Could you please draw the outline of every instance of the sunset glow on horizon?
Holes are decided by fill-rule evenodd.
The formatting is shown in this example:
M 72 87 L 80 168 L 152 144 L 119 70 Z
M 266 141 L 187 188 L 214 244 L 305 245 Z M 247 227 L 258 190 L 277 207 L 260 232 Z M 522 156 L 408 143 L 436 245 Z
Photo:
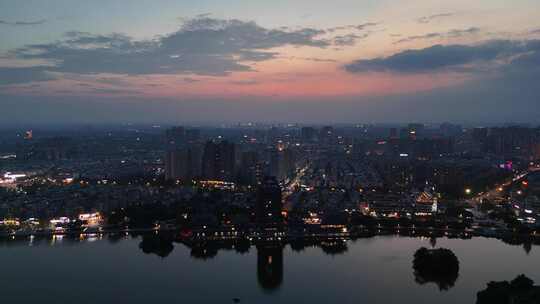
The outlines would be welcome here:
M 516 79 L 524 85 L 537 74 L 540 55 L 540 4 L 536 1 L 477 1 L 472 4 L 466 1 L 358 1 L 346 0 L 329 3 L 325 1 L 277 1 L 271 4 L 263 1 L 203 1 L 195 3 L 168 1 L 131 1 L 129 5 L 104 1 L 76 4 L 70 1 L 55 0 L 44 3 L 40 1 L 0 2 L 0 92 L 2 100 L 20 104 L 17 100 L 29 98 L 85 98 L 89 100 L 125 99 L 174 100 L 180 105 L 187 100 L 209 99 L 230 100 L 237 98 L 257 98 L 270 104 L 279 100 L 309 103 L 312 98 L 330 100 L 334 97 L 350 97 L 361 105 L 364 98 L 391 96 L 404 96 L 406 100 L 418 93 L 432 94 L 434 99 L 451 89 L 462 92 L 472 88 L 485 88 L 479 95 L 490 99 L 489 88 L 501 89 L 500 83 L 511 83 Z M 536 88 L 530 97 L 524 104 L 538 96 Z

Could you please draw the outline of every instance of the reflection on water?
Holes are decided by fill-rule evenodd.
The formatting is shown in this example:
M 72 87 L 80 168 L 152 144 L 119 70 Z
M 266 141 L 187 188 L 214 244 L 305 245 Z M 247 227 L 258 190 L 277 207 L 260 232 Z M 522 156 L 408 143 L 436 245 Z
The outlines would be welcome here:
M 142 236 L 142 240 L 139 246 L 144 253 L 149 254 L 155 254 L 163 258 L 167 257 L 174 249 L 171 238 L 164 234 L 148 234 Z
M 257 255 L 257 276 L 260 287 L 267 292 L 271 292 L 279 288 L 283 280 L 283 252 L 284 246 L 282 243 L 262 242 L 256 245 Z M 191 257 L 195 259 L 206 260 L 211 259 L 216 257 L 220 249 L 235 249 L 239 254 L 248 253 L 251 246 L 250 242 L 246 240 L 238 240 L 240 241 L 222 243 L 212 242 L 182 243 L 186 246 L 191 248 Z M 170 255 L 174 248 L 172 235 L 167 233 L 156 234 L 152 233 L 143 235 L 139 247 L 145 254 L 154 254 L 162 258 L 165 258 Z M 332 254 L 343 250 L 344 241 L 339 241 L 337 249 L 332 249 L 333 245 L 329 244 L 321 245 L 323 251 Z M 114 237 L 112 242 L 117 242 L 120 238 Z
M 283 280 L 283 245 L 281 244 L 264 243 L 257 246 L 257 276 L 260 287 L 267 292 L 271 292 L 279 288 Z
M 489 282 L 485 290 L 480 291 L 477 295 L 477 304 L 511 304 L 515 303 L 524 304 L 536 304 L 540 303 L 540 286 L 535 286 L 533 280 L 522 274 L 511 281 Z
M 539 246 L 537 238 L 530 236 L 522 235 L 524 236 L 514 235 L 510 235 L 512 236 L 505 237 L 501 239 L 504 243 L 511 245 L 518 246 L 522 246 L 526 254 L 528 254 L 531 252 L 533 243 L 534 244 Z
M 348 249 L 347 244 L 345 240 L 334 240 L 330 241 L 321 241 L 320 246 L 323 252 L 329 255 L 335 255 L 344 254 Z
M 217 256 L 219 248 L 217 244 L 213 243 L 197 243 L 191 246 L 191 257 L 197 259 L 205 260 L 214 258 Z
M 433 236 L 431 237 L 430 238 L 430 244 L 432 248 L 435 248 L 437 243 L 437 238 Z
M 77 285 L 102 284 L 102 288 L 110 288 L 109 297 L 119 291 L 128 292 L 133 284 L 148 284 L 148 277 L 152 277 L 152 291 L 161 288 L 160 295 L 165 300 L 180 300 L 176 294 L 178 288 L 194 303 L 231 303 L 235 298 L 242 303 L 328 303 L 334 300 L 344 303 L 394 303 L 403 299 L 402 303 L 418 303 L 424 301 L 422 297 L 438 303 L 474 303 L 475 294 L 489 282 L 522 273 L 539 280 L 540 271 L 534 262 L 539 258 L 534 239 L 511 237 L 502 241 L 480 238 L 463 240 L 425 236 L 418 238 L 391 236 L 378 236 L 347 240 L 337 238 L 320 240 L 305 238 L 273 242 L 244 239 L 204 241 L 189 241 L 177 239 L 174 234 L 161 233 L 143 234 L 114 234 L 78 235 L 0 239 L 0 257 L 10 265 L 21 265 L 37 274 L 41 271 L 54 278 L 58 285 L 41 287 L 43 291 L 54 290 L 66 290 L 81 291 L 67 277 L 81 266 L 86 276 L 79 277 Z M 451 248 L 456 257 L 457 266 L 439 267 L 445 263 L 424 258 L 423 262 L 415 261 L 415 252 L 434 252 L 439 247 Z M 0 279 L 12 297 L 16 294 L 18 280 Z M 51 268 L 37 263 L 44 253 L 55 267 Z M 96 296 L 84 303 L 115 303 Z M 36 278 L 27 285 L 37 288 L 45 282 Z M 208 294 L 196 288 L 200 285 L 217 291 Z M 135 297 L 130 303 L 149 303 Z M 510 259 L 514 262 L 510 265 L 503 262 Z M 56 277 L 57 268 L 64 271 Z M 323 298 L 326 293 L 333 298 Z M 104 260 L 107 266 L 100 267 Z M 103 279 L 112 276 L 111 280 Z
M 113 244 L 129 238 L 141 238 L 149 233 L 125 232 L 120 233 L 112 233 L 104 234 L 100 233 L 64 235 L 42 236 L 33 235 L 24 237 L 17 237 L 13 236 L 0 238 L 0 246 L 19 246 L 26 243 L 28 246 L 48 244 L 52 246 L 67 245 L 73 245 L 82 242 L 90 242 L 105 239 Z M 243 254 L 248 253 L 253 243 L 244 237 L 244 239 L 230 240 L 226 242 L 212 241 L 204 242 L 202 241 L 196 244 L 183 243 L 192 249 L 194 258 L 210 259 L 216 256 L 218 250 L 233 250 L 238 253 Z M 301 252 L 308 248 L 318 247 L 325 253 L 331 255 L 342 254 L 348 251 L 347 242 L 342 238 L 319 240 L 308 238 L 300 238 L 287 241 L 291 249 L 296 252 Z M 511 235 L 498 239 L 506 244 L 516 246 L 521 246 L 524 252 L 529 254 L 533 248 L 533 245 L 540 245 L 540 238 L 529 236 Z M 413 238 L 428 238 L 431 248 L 437 247 L 437 238 L 444 238 L 448 239 L 457 238 L 467 240 L 472 237 L 451 237 L 430 232 L 426 234 L 416 233 L 413 235 L 402 235 Z M 154 244 L 149 237 L 150 244 L 144 244 L 150 246 L 164 245 L 168 242 L 173 243 L 177 241 L 172 233 L 162 232 L 152 234 L 160 236 L 160 241 Z M 403 234 L 373 233 L 360 238 L 352 239 L 353 242 L 357 239 L 367 239 L 383 235 L 401 235 Z

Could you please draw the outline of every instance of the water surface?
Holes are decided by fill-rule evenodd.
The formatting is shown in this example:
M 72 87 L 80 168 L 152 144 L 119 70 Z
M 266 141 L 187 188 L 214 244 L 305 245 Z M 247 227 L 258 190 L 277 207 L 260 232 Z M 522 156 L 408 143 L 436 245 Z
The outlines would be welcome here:
M 453 287 L 443 291 L 434 283 L 420 284 L 416 282 L 412 266 L 413 254 L 421 247 L 431 247 L 430 239 L 393 236 L 378 236 L 346 242 L 347 251 L 330 255 L 319 247 L 308 247 L 301 251 L 292 250 L 290 246 L 270 248 L 251 246 L 248 252 L 241 254 L 234 250 L 221 250 L 214 256 L 208 253 L 206 259 L 194 257 L 192 249 L 180 243 L 174 243 L 173 251 L 164 253 L 165 257 L 145 253 L 140 249 L 141 237 L 135 237 L 76 240 L 4 241 L 0 247 L 0 256 L 3 271 L 0 277 L 0 298 L 3 302 L 26 303 L 157 303 L 233 303 L 234 298 L 240 299 L 240 303 L 410 303 L 475 303 L 477 292 L 485 287 L 489 280 L 511 280 L 522 272 L 540 284 L 540 247 L 533 247 L 529 253 L 521 246 L 512 246 L 495 239 L 475 238 L 467 240 L 438 238 L 435 247 L 450 248 L 457 256 L 460 262 L 459 276 Z

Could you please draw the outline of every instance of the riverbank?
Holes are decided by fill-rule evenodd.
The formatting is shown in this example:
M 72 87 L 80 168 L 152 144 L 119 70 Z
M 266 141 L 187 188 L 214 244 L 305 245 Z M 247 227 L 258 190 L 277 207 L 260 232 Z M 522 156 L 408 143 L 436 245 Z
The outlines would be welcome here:
M 88 231 L 70 231 L 56 232 L 48 231 L 0 232 L 0 239 L 9 240 L 21 240 L 31 238 L 41 238 L 66 237 L 81 238 L 99 235 L 141 235 L 153 233 L 167 235 L 172 239 L 178 241 L 195 242 L 248 240 L 253 241 L 274 241 L 285 242 L 303 240 L 319 241 L 340 239 L 345 240 L 351 240 L 386 235 L 396 235 L 410 237 L 440 238 L 445 237 L 450 238 L 469 239 L 480 237 L 498 239 L 505 242 L 519 244 L 525 243 L 540 244 L 540 235 L 535 233 L 531 234 L 518 233 L 507 229 L 488 230 L 484 229 L 459 229 L 423 227 L 412 228 L 408 227 L 387 227 L 382 226 L 375 228 L 357 227 L 353 229 L 343 229 L 343 230 L 300 232 L 292 230 L 285 230 L 280 232 L 272 231 L 248 230 L 244 231 L 240 230 L 206 229 L 199 229 L 184 231 L 174 228 L 160 228 L 103 229 Z

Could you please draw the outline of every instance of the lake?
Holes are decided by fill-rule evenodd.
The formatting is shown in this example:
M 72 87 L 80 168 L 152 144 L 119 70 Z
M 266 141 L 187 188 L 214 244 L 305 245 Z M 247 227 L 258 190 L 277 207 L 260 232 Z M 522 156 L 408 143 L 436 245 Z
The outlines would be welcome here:
M 442 291 L 436 283 L 417 284 L 412 266 L 413 254 L 421 247 L 433 247 L 431 239 L 396 236 L 376 236 L 338 244 L 339 250 L 308 246 L 301 250 L 294 250 L 289 246 L 253 246 L 239 250 L 231 249 L 208 252 L 206 248 L 192 249 L 181 243 L 176 243 L 159 254 L 146 253 L 140 248 L 141 237 L 105 237 L 99 238 L 72 239 L 62 238 L 18 241 L 4 240 L 1 244 L 2 275 L 0 279 L 0 298 L 2 302 L 29 303 L 235 303 L 234 299 L 242 303 L 475 303 L 477 292 L 485 288 L 489 280 L 510 280 L 523 273 L 540 284 L 540 247 L 533 246 L 529 253 L 523 246 L 513 246 L 496 239 L 481 238 L 465 239 L 437 238 L 435 248 L 450 248 L 460 261 L 459 276 L 452 287 Z

